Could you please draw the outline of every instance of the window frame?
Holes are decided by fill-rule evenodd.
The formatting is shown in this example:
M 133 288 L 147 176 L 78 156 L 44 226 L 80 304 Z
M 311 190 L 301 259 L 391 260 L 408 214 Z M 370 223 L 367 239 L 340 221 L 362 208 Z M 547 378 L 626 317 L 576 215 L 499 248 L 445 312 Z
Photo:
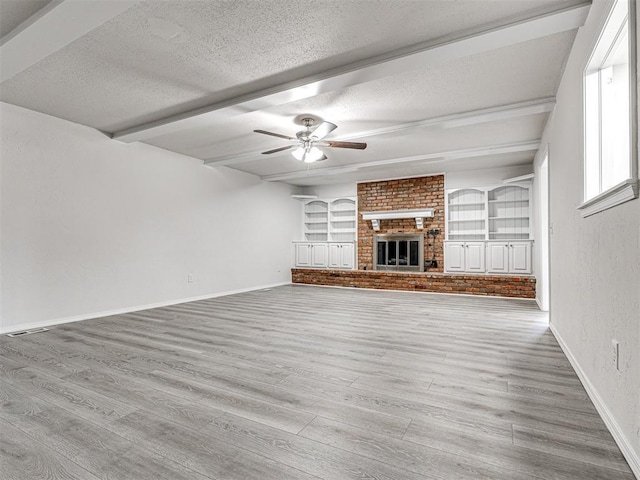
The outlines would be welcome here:
M 586 217 L 631 200 L 638 198 L 638 132 L 637 77 L 637 45 L 636 2 L 632 0 L 614 0 L 609 8 L 605 21 L 600 26 L 598 37 L 590 49 L 590 53 L 582 72 L 583 130 L 583 202 L 578 208 L 582 216 Z M 593 64 L 597 61 L 603 62 L 595 57 L 602 56 L 602 49 L 609 50 L 613 44 L 610 40 L 603 46 L 601 42 L 605 36 L 609 35 L 611 27 L 609 23 L 617 7 L 625 2 L 627 7 L 629 66 L 629 100 L 630 104 L 629 115 L 629 177 L 592 197 L 586 199 L 589 172 L 587 166 L 587 94 L 587 72 L 593 69 Z M 598 179 L 601 185 L 602 179 L 602 157 L 600 156 L 598 163 Z M 600 129 L 603 120 L 599 117 L 597 121 Z

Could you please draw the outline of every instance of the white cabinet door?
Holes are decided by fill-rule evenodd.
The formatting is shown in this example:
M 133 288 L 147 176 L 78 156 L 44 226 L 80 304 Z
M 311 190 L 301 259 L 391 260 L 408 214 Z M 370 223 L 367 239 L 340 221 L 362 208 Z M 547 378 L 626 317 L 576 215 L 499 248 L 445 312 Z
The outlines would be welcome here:
M 340 257 L 340 268 L 349 269 L 353 269 L 354 265 L 354 243 L 346 243 L 340 245 L 341 254 Z
M 452 272 L 463 272 L 465 269 L 465 244 L 462 242 L 445 242 L 445 270 Z
M 487 245 L 487 259 L 486 257 L 487 265 L 487 271 L 490 273 L 509 273 L 509 244 L 501 242 L 489 242 Z
M 316 267 L 326 267 L 328 259 L 328 245 L 325 243 L 312 243 L 311 246 L 311 266 Z
M 328 246 L 328 264 L 329 268 L 353 269 L 354 261 L 354 247 L 353 243 L 330 243 Z
M 342 251 L 342 244 L 331 243 L 328 247 L 328 266 L 331 268 L 340 268 L 342 261 L 341 257 Z
M 303 267 L 307 267 L 311 266 L 311 244 L 307 243 L 295 243 L 295 260 L 296 266 Z
M 485 273 L 485 242 L 467 242 L 465 245 L 465 271 L 476 273 Z
M 531 242 L 509 242 L 509 257 L 510 273 L 527 274 L 531 273 Z

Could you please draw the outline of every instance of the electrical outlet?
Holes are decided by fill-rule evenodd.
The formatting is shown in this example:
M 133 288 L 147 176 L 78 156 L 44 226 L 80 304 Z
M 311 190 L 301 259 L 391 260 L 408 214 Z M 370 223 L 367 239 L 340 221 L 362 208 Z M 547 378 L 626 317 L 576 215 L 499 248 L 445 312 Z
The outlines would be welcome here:
M 193 283 L 194 281 L 194 275 L 192 274 L 188 274 L 188 278 L 187 279 L 188 283 Z
M 612 340 L 611 358 L 616 370 L 620 371 L 619 350 L 619 343 L 617 340 L 613 339 Z
M 277 272 L 281 272 L 281 268 L 278 264 L 277 268 Z

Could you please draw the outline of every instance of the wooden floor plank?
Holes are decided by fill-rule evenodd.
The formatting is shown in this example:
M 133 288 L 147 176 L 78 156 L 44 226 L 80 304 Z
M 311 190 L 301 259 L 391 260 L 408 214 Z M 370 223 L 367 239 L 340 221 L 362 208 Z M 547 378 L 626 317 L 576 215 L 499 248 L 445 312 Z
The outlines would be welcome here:
M 393 463 L 417 474 L 434 474 L 439 478 L 449 480 L 486 478 L 510 480 L 532 480 L 534 476 L 501 466 L 499 467 L 447 451 L 400 440 L 392 439 L 341 423 L 317 417 L 298 435 L 338 448 L 344 449 L 355 454 L 383 461 L 387 463 Z
M 210 425 L 205 427 L 205 431 L 216 437 L 239 447 L 248 449 L 254 452 L 317 476 L 326 480 L 358 480 L 362 479 L 411 480 L 438 479 L 439 477 L 429 474 L 419 475 L 391 464 L 359 455 L 296 435 L 235 416 L 227 414 L 218 418 Z
M 517 470 L 544 480 L 555 479 L 559 480 L 622 479 L 630 478 L 628 471 L 624 473 L 615 469 L 603 468 L 593 464 L 587 468 L 584 462 L 569 456 L 562 456 L 552 449 L 532 451 L 512 443 L 512 428 L 496 428 L 494 424 L 478 423 L 464 423 L 429 419 L 428 421 L 416 420 L 412 422 L 403 438 L 404 440 L 455 453 L 503 468 Z M 618 458 L 616 464 L 622 465 Z
M 513 429 L 514 445 L 521 446 L 543 452 L 551 453 L 567 458 L 578 459 L 585 463 L 627 472 L 627 469 L 620 451 L 612 442 L 603 442 L 590 436 L 576 434 L 572 435 L 561 435 L 551 432 L 546 432 L 520 426 L 514 424 Z
M 216 436 L 186 428 L 146 412 L 137 411 L 124 418 L 111 424 L 109 428 L 126 438 L 168 458 L 174 458 L 177 462 L 205 475 L 218 479 L 269 480 L 310 480 L 316 477 L 245 449 L 233 447 Z
M 547 325 L 546 315 L 530 300 L 345 289 L 291 285 L 56 326 L 46 332 L 14 338 L 0 337 L 0 421 L 7 425 L 0 433 L 0 478 L 170 479 L 341 479 L 414 480 L 423 479 L 630 480 L 634 477 Z
M 166 457 L 162 457 L 99 426 L 87 421 L 60 407 L 52 407 L 35 415 L 27 416 L 13 416 L 7 419 L 12 425 L 63 456 L 73 461 L 99 478 L 130 480 L 134 478 L 138 480 L 204 480 L 208 478 Z
M 0 438 L 0 450 L 2 454 L 2 461 L 0 468 L 3 480 L 98 480 L 98 478 L 63 456 L 50 449 L 46 445 L 36 441 L 6 421 L 0 419 L 0 430 L 3 434 Z

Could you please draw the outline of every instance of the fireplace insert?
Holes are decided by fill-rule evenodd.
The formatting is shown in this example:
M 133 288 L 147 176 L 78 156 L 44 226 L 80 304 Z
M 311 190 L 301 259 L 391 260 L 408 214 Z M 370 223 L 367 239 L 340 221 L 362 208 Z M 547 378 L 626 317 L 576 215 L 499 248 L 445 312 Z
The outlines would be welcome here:
M 386 235 L 374 235 L 374 248 L 373 252 L 374 256 L 373 262 L 375 270 L 410 271 L 423 271 L 424 259 L 423 235 L 419 234 L 390 234 Z

